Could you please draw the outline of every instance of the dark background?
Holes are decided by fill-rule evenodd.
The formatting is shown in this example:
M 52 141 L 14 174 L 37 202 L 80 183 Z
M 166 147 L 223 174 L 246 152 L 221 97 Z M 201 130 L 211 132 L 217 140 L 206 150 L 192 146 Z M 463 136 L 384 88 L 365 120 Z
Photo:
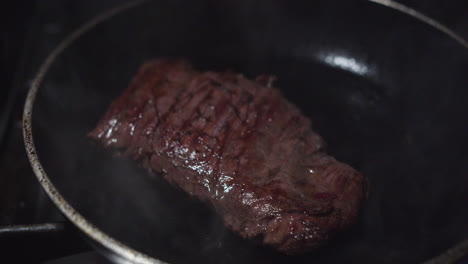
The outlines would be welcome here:
M 122 0 L 104 0 L 100 1 L 86 0 L 69 0 L 63 1 L 45 0 L 41 1 L 25 0 L 19 0 L 17 1 L 6 1 L 2 5 L 2 28 L 0 40 L 1 77 L 2 83 L 0 97 L 0 106 L 4 106 L 9 91 L 19 72 L 25 66 L 20 64 L 25 62 L 29 58 L 24 58 L 26 52 L 45 38 L 51 39 L 51 35 L 64 36 L 68 31 L 60 26 L 65 22 L 78 25 L 83 22 L 88 18 L 114 5 L 126 1 Z M 462 0 L 426 0 L 422 1 L 414 0 L 399 2 L 414 8 L 446 25 L 450 28 L 464 37 L 468 39 L 468 1 Z M 63 9 L 74 9 L 74 16 L 64 17 Z M 54 36 L 52 42 L 57 40 Z
M 0 40 L 0 170 L 0 226 L 16 224 L 29 224 L 64 220 L 44 195 L 37 182 L 29 166 L 24 150 L 21 131 L 21 114 L 28 85 L 39 65 L 50 51 L 71 31 L 95 15 L 113 6 L 126 1 L 122 0 L 69 0 L 65 1 L 57 0 L 28 1 L 24 0 L 6 1 L 2 5 L 0 16 L 2 20 Z M 5 244 L 0 233 L 0 259 L 5 252 L 24 260 L 27 254 L 28 260 L 34 262 L 85 251 L 90 249 L 83 243 L 77 242 L 69 243 L 67 239 L 73 239 L 77 234 L 49 236 L 44 240 L 38 239 L 18 240 L 8 240 L 8 247 L 3 247 Z M 466 39 L 468 39 L 468 0 L 413 0 L 399 2 L 414 8 L 446 25 Z M 39 241 L 48 241 L 40 246 Z

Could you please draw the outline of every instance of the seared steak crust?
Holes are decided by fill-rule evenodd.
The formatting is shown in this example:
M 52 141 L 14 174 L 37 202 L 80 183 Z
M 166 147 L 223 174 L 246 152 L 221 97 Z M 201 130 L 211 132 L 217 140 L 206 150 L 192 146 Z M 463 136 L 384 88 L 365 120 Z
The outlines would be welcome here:
M 129 87 L 110 107 L 95 129 L 90 133 L 90 137 L 141 162 L 144 167 L 164 175 L 165 179 L 194 196 L 212 205 L 223 218 L 226 226 L 245 238 L 261 238 L 264 244 L 272 246 L 285 253 L 300 253 L 317 247 L 327 241 L 331 235 L 348 226 L 355 220 L 361 201 L 364 197 L 362 175 L 348 165 L 337 161 L 323 152 L 325 143 L 320 136 L 311 129 L 310 121 L 292 104 L 285 99 L 276 88 L 272 87 L 273 77 L 260 75 L 254 82 L 234 72 L 197 72 L 186 61 L 159 59 L 145 63 L 134 78 Z

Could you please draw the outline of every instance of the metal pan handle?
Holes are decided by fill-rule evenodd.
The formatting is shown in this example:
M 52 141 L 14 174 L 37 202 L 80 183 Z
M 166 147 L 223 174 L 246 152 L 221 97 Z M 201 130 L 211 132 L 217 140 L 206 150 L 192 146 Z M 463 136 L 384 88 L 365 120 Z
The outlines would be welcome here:
M 67 222 L 51 222 L 49 223 L 18 225 L 12 225 L 0 226 L 0 247 L 2 254 L 0 259 L 14 259 L 16 263 L 26 263 L 31 261 L 35 262 L 38 261 L 40 262 L 65 256 L 74 254 L 92 249 L 79 237 L 79 233 L 73 225 Z

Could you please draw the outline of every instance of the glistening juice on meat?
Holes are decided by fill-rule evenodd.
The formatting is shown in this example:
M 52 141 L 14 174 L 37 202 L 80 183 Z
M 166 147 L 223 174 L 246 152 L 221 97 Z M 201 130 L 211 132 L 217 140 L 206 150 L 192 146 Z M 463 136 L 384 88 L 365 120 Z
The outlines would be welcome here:
M 354 222 L 365 194 L 363 176 L 348 165 L 337 161 L 324 152 L 324 140 L 312 130 L 310 121 L 272 85 L 274 77 L 264 75 L 257 77 L 255 81 L 246 79 L 243 75 L 232 72 L 196 72 L 188 62 L 181 60 L 158 59 L 144 63 L 128 87 L 112 104 L 97 126 L 89 135 L 95 140 L 140 162 L 142 166 L 162 175 L 166 180 L 214 207 L 222 217 L 226 226 L 244 238 L 256 238 L 284 253 L 293 254 L 309 251 L 323 244 L 338 231 L 345 228 Z

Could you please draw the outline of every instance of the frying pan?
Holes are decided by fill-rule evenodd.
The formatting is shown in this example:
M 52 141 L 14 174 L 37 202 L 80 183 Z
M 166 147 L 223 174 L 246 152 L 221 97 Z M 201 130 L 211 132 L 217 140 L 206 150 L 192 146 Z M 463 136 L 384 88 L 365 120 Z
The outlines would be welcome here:
M 78 227 L 94 246 L 114 261 L 141 263 L 341 263 L 350 261 L 364 263 L 412 263 L 426 260 L 468 237 L 468 175 L 468 116 L 465 111 L 468 100 L 468 44 L 440 23 L 393 1 L 279 1 L 161 1 L 129 2 L 97 17 L 73 33 L 55 49 L 40 68 L 28 94 L 24 112 L 24 135 L 27 152 L 35 174 L 51 199 L 70 221 Z M 312 120 L 314 128 L 327 140 L 329 153 L 361 170 L 371 183 L 371 194 L 354 226 L 336 237 L 320 250 L 299 256 L 286 256 L 240 238 L 226 229 L 213 210 L 144 170 L 128 159 L 113 156 L 88 140 L 86 135 L 95 125 L 110 103 L 127 85 L 140 64 L 154 57 L 181 57 L 189 59 L 200 70 L 224 70 L 229 68 L 251 77 L 264 73 L 278 76 L 276 86 Z

